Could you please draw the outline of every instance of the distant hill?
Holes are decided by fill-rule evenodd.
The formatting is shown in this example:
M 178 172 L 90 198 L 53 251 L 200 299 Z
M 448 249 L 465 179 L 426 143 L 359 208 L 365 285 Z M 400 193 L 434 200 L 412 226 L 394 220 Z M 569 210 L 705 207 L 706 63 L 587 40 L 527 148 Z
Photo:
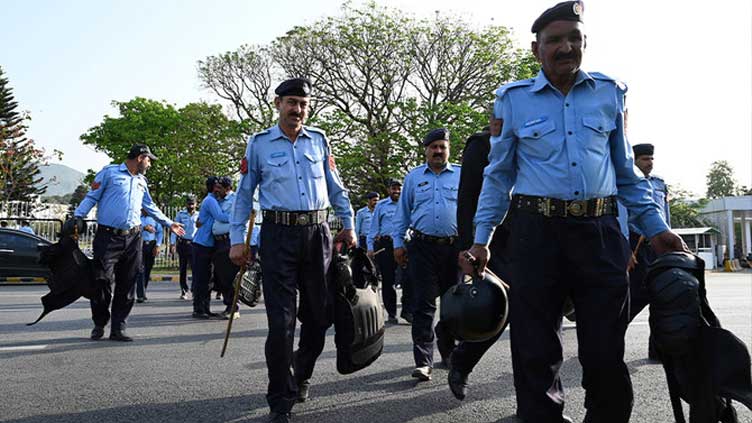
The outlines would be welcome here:
M 46 192 L 43 197 L 56 195 L 59 196 L 66 195 L 74 192 L 77 186 L 82 183 L 85 174 L 67 166 L 60 164 L 48 164 L 50 165 L 40 167 L 41 175 L 43 179 L 40 184 L 44 184 L 48 183 Z

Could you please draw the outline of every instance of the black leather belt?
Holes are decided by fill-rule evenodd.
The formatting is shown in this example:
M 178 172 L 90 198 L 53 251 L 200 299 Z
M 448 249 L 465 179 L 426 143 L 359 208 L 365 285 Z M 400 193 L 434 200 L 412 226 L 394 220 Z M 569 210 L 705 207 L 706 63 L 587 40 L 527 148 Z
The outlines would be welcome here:
M 262 213 L 264 223 L 271 223 L 289 226 L 300 226 L 321 224 L 327 222 L 328 214 L 327 210 L 301 211 L 289 211 L 263 210 Z
M 188 244 L 192 243 L 192 240 L 181 238 L 179 238 L 177 239 L 179 243 L 188 243 Z
M 516 194 L 512 197 L 511 206 L 512 208 L 529 212 L 543 215 L 547 217 L 598 217 L 606 215 L 618 215 L 618 209 L 616 197 L 595 198 L 586 200 L 564 200 L 552 198 Z
M 102 230 L 116 235 L 123 236 L 139 233 L 141 230 L 141 225 L 137 225 L 128 229 L 120 229 L 99 224 L 96 230 Z
M 217 241 L 229 240 L 229 234 L 222 234 L 218 235 L 213 235 L 214 240 Z
M 457 236 L 451 236 L 443 237 L 426 234 L 412 228 L 412 239 L 433 243 L 439 245 L 450 245 L 454 244 L 457 239 Z
M 391 242 L 393 237 L 385 235 L 383 236 L 377 236 L 375 239 L 376 241 L 381 242 Z

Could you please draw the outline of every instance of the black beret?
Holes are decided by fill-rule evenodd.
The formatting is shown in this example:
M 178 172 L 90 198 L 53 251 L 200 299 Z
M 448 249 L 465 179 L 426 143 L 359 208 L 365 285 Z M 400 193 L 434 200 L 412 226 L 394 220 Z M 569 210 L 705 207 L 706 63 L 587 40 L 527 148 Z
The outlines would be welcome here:
M 134 159 L 143 154 L 145 154 L 152 160 L 157 160 L 157 157 L 150 151 L 149 147 L 144 144 L 134 144 L 131 148 L 128 154 L 128 158 Z
M 223 176 L 218 178 L 218 183 L 222 186 L 226 188 L 228 187 L 232 187 L 232 180 L 230 177 L 226 176 Z
M 300 78 L 292 78 L 281 83 L 275 90 L 275 94 L 280 97 L 287 96 L 295 96 L 306 97 L 310 96 L 311 90 L 311 84 L 308 79 Z
M 430 145 L 433 141 L 440 140 L 449 140 L 449 135 L 450 137 L 449 131 L 445 128 L 439 128 L 430 131 L 423 140 L 423 145 L 426 146 Z
M 538 33 L 550 23 L 554 21 L 561 20 L 568 21 L 583 22 L 582 17 L 584 10 L 584 3 L 581 1 L 566 1 L 557 4 L 543 12 L 535 21 L 531 29 L 532 33 Z
M 370 199 L 374 198 L 379 197 L 379 194 L 376 192 L 370 192 L 366 194 L 366 198 L 370 200 Z
M 393 179 L 389 181 L 389 187 L 396 186 L 402 186 L 402 184 L 400 180 L 396 179 Z
M 654 147 L 652 144 L 646 143 L 642 143 L 644 144 L 638 144 L 633 146 L 633 150 L 635 157 L 641 156 L 644 155 L 651 155 L 651 157 L 654 153 Z
M 186 197 L 186 204 L 195 204 L 196 202 L 196 198 L 192 195 L 190 195 Z

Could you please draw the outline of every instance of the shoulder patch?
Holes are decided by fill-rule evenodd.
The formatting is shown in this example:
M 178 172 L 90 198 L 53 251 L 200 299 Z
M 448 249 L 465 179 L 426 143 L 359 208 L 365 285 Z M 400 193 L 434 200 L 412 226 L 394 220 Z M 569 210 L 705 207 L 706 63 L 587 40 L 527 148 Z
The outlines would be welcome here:
M 625 92 L 627 91 L 627 84 L 622 81 L 618 79 L 611 77 L 599 72 L 590 72 L 589 75 L 595 79 L 603 81 L 608 81 L 612 82 L 621 90 Z
M 494 92 L 497 97 L 503 97 L 505 93 L 509 90 L 514 88 L 532 86 L 536 80 L 533 78 L 526 79 L 512 82 L 504 85 L 499 88 Z

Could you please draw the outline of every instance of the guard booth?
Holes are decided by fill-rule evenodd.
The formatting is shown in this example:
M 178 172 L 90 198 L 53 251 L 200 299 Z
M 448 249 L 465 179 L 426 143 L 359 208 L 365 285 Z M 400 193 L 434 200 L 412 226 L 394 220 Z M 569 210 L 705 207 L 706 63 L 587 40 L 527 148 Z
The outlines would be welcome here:
M 684 241 L 687 245 L 690 251 L 702 258 L 705 262 L 707 271 L 715 268 L 723 257 L 718 257 L 716 253 L 716 247 L 718 243 L 718 237 L 720 233 L 717 229 L 710 227 L 700 227 L 698 228 L 674 228 L 673 231 L 682 237 Z

